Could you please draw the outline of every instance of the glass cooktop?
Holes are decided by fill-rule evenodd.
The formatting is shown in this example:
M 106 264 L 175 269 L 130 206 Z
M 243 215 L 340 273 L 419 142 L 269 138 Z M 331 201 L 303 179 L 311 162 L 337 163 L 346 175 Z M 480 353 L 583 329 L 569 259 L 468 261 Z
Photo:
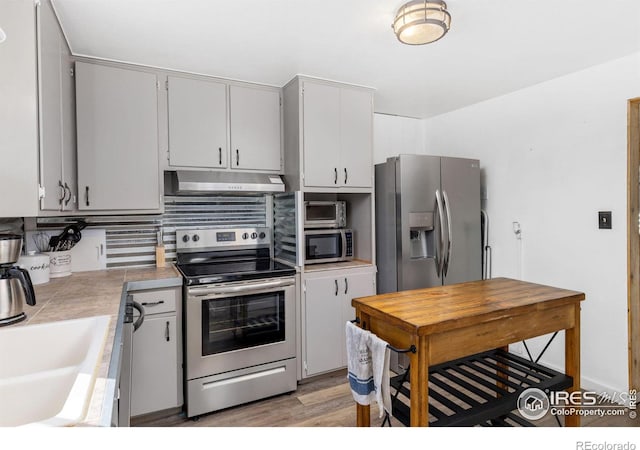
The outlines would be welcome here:
M 289 276 L 295 274 L 295 269 L 289 266 L 273 260 L 269 258 L 260 258 L 258 259 L 234 260 L 227 260 L 184 263 L 178 263 L 177 267 L 184 277 L 188 285 L 205 284 L 238 281 L 254 279 Z

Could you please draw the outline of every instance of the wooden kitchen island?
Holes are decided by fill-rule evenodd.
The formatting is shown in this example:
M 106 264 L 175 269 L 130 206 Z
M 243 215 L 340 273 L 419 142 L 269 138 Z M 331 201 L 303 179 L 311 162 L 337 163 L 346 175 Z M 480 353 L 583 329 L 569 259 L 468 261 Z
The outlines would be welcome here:
M 396 348 L 415 347 L 415 353 L 408 353 L 410 362 L 410 426 L 429 426 L 429 370 L 435 365 L 463 357 L 506 346 L 511 343 L 565 329 L 565 374 L 573 379 L 572 384 L 566 390 L 570 392 L 580 389 L 580 301 L 585 299 L 584 293 L 504 278 L 487 280 L 358 298 L 351 300 L 360 326 L 370 331 Z M 357 426 L 370 426 L 370 407 L 357 404 Z M 579 426 L 579 416 L 574 415 L 565 417 L 566 426 Z

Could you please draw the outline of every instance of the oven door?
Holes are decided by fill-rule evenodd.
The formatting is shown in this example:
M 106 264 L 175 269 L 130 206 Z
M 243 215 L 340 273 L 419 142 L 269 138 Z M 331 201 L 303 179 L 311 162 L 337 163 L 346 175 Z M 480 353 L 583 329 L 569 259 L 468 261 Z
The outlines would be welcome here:
M 192 287 L 187 289 L 186 344 L 186 376 L 188 380 L 289 358 L 295 357 L 295 277 L 290 277 Z

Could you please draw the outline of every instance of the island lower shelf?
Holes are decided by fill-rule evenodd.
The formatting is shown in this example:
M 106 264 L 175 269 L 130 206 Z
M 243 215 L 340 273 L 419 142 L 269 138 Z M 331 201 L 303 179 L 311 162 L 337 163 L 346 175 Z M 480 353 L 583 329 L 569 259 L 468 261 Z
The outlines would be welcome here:
M 495 349 L 437 365 L 429 369 L 429 426 L 535 426 L 516 412 L 519 395 L 528 388 L 538 388 L 545 392 L 566 389 L 574 384 L 571 377 L 507 352 L 501 349 Z M 391 379 L 391 384 L 393 417 L 406 426 L 410 425 L 410 406 L 409 369 Z

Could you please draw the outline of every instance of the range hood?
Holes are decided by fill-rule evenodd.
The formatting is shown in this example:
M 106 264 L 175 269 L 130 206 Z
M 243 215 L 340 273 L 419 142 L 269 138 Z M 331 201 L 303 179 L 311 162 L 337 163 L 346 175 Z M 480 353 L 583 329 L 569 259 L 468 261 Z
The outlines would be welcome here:
M 196 194 L 222 192 L 255 193 L 265 193 L 284 192 L 285 186 L 283 181 L 280 175 L 256 173 L 238 172 L 182 171 L 175 171 L 175 186 L 177 194 Z

